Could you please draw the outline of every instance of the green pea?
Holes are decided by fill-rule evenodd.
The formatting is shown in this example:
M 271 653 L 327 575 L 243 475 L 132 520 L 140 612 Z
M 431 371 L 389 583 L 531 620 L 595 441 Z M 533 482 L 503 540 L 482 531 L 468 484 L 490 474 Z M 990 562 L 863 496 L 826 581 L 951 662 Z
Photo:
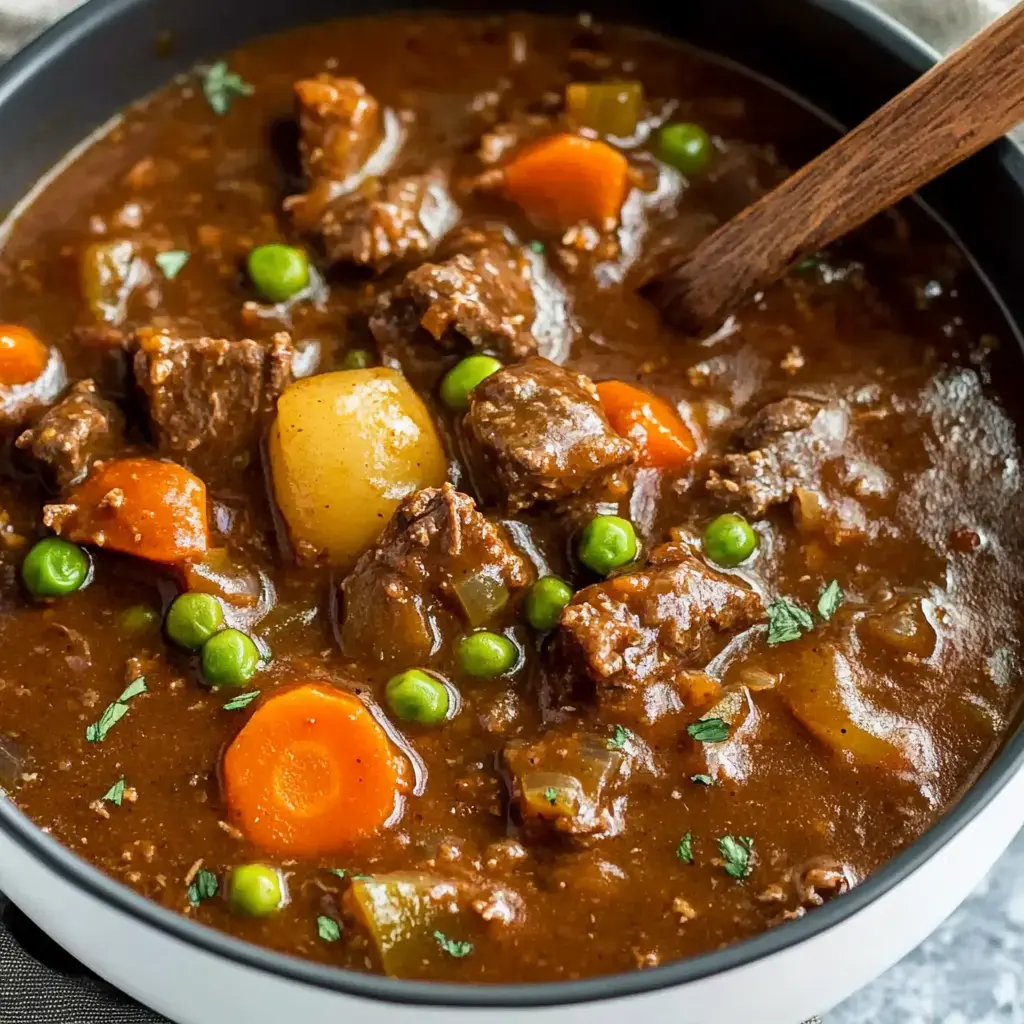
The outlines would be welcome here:
M 259 669 L 260 655 L 257 646 L 249 636 L 236 629 L 228 628 L 213 635 L 203 646 L 201 656 L 202 673 L 207 683 L 212 686 L 240 687 L 249 681 Z
M 710 136 L 704 128 L 694 123 L 676 122 L 663 126 L 659 134 L 659 154 L 663 160 L 687 175 L 692 175 L 707 166 L 713 155 L 714 149 Z
M 703 535 L 703 550 L 709 560 L 723 567 L 734 567 L 746 560 L 753 552 L 757 545 L 757 535 L 745 519 L 737 514 L 723 514 L 714 519 L 706 528 Z
M 465 411 L 469 405 L 469 396 L 473 389 L 489 376 L 502 368 L 501 362 L 493 357 L 482 355 L 473 355 L 463 359 L 444 375 L 440 388 L 441 400 L 453 411 Z
M 219 600 L 212 595 L 200 592 L 187 592 L 174 599 L 167 613 L 165 624 L 166 635 L 174 643 L 189 650 L 198 650 L 221 629 L 224 623 L 223 609 Z
M 278 911 L 287 901 L 286 885 L 279 870 L 260 864 L 249 864 L 235 867 L 231 872 L 228 882 L 228 895 L 230 906 L 238 913 L 256 917 L 266 917 Z
M 393 713 L 401 720 L 426 725 L 435 725 L 444 720 L 448 714 L 450 700 L 448 691 L 442 682 L 424 671 L 413 668 L 391 678 L 387 684 L 385 694 L 388 705 Z
M 155 609 L 147 605 L 135 605 L 124 610 L 120 615 L 119 622 L 122 629 L 126 632 L 132 634 L 137 634 L 145 632 L 156 626 L 159 622 L 159 614 Z
M 515 644 L 504 635 L 486 631 L 478 631 L 462 638 L 457 645 L 456 653 L 462 669 L 466 674 L 476 677 L 493 677 L 502 675 L 510 671 L 519 661 L 520 653 Z
M 90 562 L 84 550 L 75 544 L 56 537 L 48 537 L 36 543 L 29 551 L 22 565 L 22 578 L 29 593 L 36 597 L 56 597 L 68 595 L 81 588 L 89 576 Z
M 524 605 L 526 617 L 531 626 L 538 631 L 552 630 L 558 624 L 561 613 L 573 596 L 573 590 L 566 582 L 557 576 L 549 575 L 537 580 L 531 587 L 527 594 Z
M 373 366 L 375 361 L 372 353 L 365 349 L 352 349 L 346 353 L 342 363 L 342 369 L 348 370 L 357 369 L 364 369 Z
M 614 570 L 630 563 L 636 558 L 638 550 L 637 538 L 632 524 L 619 516 L 600 515 L 591 520 L 581 534 L 578 545 L 578 557 L 583 564 L 599 575 L 607 575 Z
M 261 295 L 274 303 L 286 301 L 309 286 L 310 272 L 308 257 L 300 250 L 283 244 L 273 243 L 256 247 L 249 254 L 247 262 L 249 275 L 254 285 Z

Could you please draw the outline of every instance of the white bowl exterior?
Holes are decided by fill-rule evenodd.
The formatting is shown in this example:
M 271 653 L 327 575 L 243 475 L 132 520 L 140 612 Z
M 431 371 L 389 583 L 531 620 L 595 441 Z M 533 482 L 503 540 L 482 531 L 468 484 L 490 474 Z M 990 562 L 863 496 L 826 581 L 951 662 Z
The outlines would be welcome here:
M 0 887 L 32 920 L 82 962 L 118 988 L 179 1024 L 315 1024 L 348 1019 L 364 1024 L 450 1024 L 454 1015 L 479 1024 L 532 1024 L 541 1018 L 564 1024 L 616 1024 L 642 1016 L 645 1024 L 718 1024 L 725 1019 L 754 1020 L 761 1024 L 792 1024 L 831 1008 L 904 956 L 938 926 L 974 888 L 1024 824 L 1024 771 L 1019 771 L 968 825 L 911 875 L 860 912 L 814 938 L 744 966 L 674 988 L 599 1002 L 547 1008 L 493 1009 L 414 1006 L 368 1000 L 308 985 L 244 966 L 188 944 L 109 905 L 59 875 L 0 833 Z

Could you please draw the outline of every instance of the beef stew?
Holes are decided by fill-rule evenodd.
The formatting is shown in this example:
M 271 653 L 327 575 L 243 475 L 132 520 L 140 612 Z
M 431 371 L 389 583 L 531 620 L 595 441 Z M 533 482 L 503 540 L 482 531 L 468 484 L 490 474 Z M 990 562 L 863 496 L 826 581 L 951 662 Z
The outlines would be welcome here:
M 467 982 L 560 979 L 653 965 L 732 942 L 839 897 L 931 824 L 965 790 L 1007 734 L 1020 710 L 1021 489 L 1011 395 L 990 379 L 1001 322 L 962 256 L 913 208 L 895 213 L 804 265 L 706 339 L 674 335 L 634 290 L 641 266 L 711 231 L 828 138 L 810 116 L 764 87 L 663 40 L 585 21 L 516 18 L 356 20 L 258 42 L 139 105 L 55 178 L 15 223 L 0 260 L 3 289 L 3 585 L 0 738 L 22 752 L 9 796 L 70 848 L 164 905 L 253 941 L 343 967 Z

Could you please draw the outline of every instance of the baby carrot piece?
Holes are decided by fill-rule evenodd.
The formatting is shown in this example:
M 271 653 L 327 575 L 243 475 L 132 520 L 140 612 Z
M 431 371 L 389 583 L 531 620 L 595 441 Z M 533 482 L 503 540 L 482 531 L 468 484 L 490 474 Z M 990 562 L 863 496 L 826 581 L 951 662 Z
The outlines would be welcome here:
M 21 326 L 12 324 L 1 324 L 0 329 L 0 385 L 8 387 L 30 383 L 38 378 L 46 367 L 49 357 L 49 349 L 37 337 L 33 332 Z
M 585 220 L 601 227 L 607 220 L 617 220 L 628 188 L 628 165 L 625 157 L 606 143 L 571 134 L 560 134 L 539 141 L 521 152 L 503 169 L 506 193 L 539 226 L 562 231 Z
M 397 794 L 404 788 L 406 764 L 368 708 L 355 695 L 320 683 L 309 683 L 273 696 L 262 704 L 228 748 L 223 763 L 224 794 L 234 822 L 254 844 L 267 851 L 292 856 L 320 856 L 336 853 L 379 830 L 395 809 Z
M 206 487 L 200 479 L 176 463 L 144 458 L 128 458 L 101 462 L 85 481 L 74 490 L 65 504 L 47 506 L 44 510 L 44 522 L 60 535 L 79 543 L 91 544 L 153 561 L 171 564 L 200 559 L 207 553 L 208 531 Z
M 698 448 L 692 432 L 672 406 L 665 400 L 641 389 L 620 381 L 607 381 L 596 385 L 601 402 L 609 421 L 616 432 L 633 440 L 641 450 L 641 464 L 659 468 L 682 468 L 690 462 Z

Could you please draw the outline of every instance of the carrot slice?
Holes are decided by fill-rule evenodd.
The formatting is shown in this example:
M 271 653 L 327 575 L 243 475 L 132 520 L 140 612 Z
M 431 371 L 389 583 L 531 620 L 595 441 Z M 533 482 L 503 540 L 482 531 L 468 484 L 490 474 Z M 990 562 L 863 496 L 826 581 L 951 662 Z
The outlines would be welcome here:
M 29 383 L 37 379 L 46 368 L 50 355 L 49 349 L 33 332 L 22 326 L 11 324 L 1 324 L 0 329 L 0 385 L 11 387 Z
M 209 548 L 206 489 L 200 479 L 176 463 L 143 458 L 127 458 L 100 463 L 83 483 L 73 491 L 66 504 L 47 506 L 43 520 L 57 533 L 79 543 L 87 543 L 154 561 L 171 564 L 203 558 Z
M 397 797 L 405 786 L 407 766 L 382 727 L 358 696 L 318 683 L 308 683 L 273 696 L 258 709 L 228 748 L 223 763 L 224 792 L 234 822 L 254 844 L 270 852 L 298 856 L 319 856 L 338 852 L 379 830 L 395 810 Z
M 628 187 L 628 165 L 625 157 L 606 143 L 571 134 L 560 134 L 539 141 L 519 153 L 503 170 L 506 193 L 538 225 L 555 230 L 563 230 L 581 222 L 588 221 L 600 225 L 618 218 Z
M 596 385 L 601 402 L 609 421 L 616 432 L 633 440 L 641 450 L 641 461 L 644 465 L 661 468 L 682 468 L 691 461 L 697 450 L 696 440 L 691 430 L 667 401 L 632 385 L 619 381 L 607 381 Z

